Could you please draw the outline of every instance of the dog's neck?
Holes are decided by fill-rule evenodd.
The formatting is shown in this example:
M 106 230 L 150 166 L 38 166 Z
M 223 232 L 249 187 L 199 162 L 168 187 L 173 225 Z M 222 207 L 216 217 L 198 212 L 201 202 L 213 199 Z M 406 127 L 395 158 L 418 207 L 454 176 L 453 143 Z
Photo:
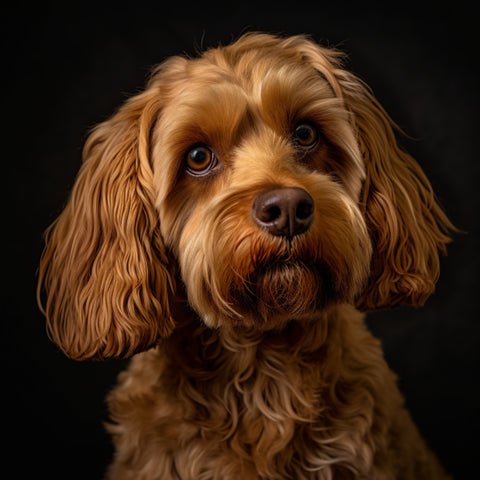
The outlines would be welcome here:
M 349 305 L 337 305 L 307 321 L 292 321 L 279 330 L 262 331 L 250 328 L 246 329 L 226 326 L 216 329 L 207 328 L 193 312 L 184 312 L 182 320 L 174 333 L 162 346 L 169 364 L 173 368 L 172 377 L 181 372 L 197 383 L 211 384 L 216 383 L 222 388 L 234 387 L 241 390 L 261 376 L 265 384 L 270 379 L 292 382 L 305 390 L 305 385 L 301 379 L 318 378 L 319 383 L 335 384 L 341 374 L 342 364 L 347 357 L 362 349 L 362 341 L 376 348 L 378 343 L 365 328 L 362 315 Z
M 227 319 L 220 328 L 211 328 L 205 325 L 195 313 L 187 307 L 181 306 L 174 309 L 174 314 L 177 327 L 172 336 L 165 342 L 165 346 L 186 342 L 190 345 L 198 344 L 200 350 L 205 345 L 215 344 L 219 348 L 223 348 L 226 354 L 239 355 L 246 351 L 277 347 L 281 349 L 284 354 L 298 355 L 311 353 L 320 349 L 327 343 L 329 337 L 339 328 L 343 318 L 349 316 L 354 308 L 348 305 L 337 305 L 301 320 L 282 321 L 281 326 L 269 329 L 239 326 L 239 322 L 229 324 Z M 263 320 L 258 320 L 260 326 Z

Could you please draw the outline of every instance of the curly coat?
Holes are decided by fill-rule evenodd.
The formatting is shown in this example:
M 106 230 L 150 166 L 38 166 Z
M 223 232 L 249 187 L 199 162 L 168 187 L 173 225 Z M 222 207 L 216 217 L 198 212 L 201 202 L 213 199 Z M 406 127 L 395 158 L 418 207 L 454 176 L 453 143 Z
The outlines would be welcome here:
M 384 361 L 381 345 L 366 329 L 361 312 L 403 304 L 421 305 L 433 291 L 439 272 L 439 253 L 445 253 L 452 225 L 442 211 L 420 166 L 396 144 L 395 126 L 366 85 L 343 67 L 343 56 L 337 51 L 319 46 L 303 36 L 283 38 L 251 32 L 229 46 L 209 50 L 198 58 L 171 57 L 154 71 L 145 90 L 127 101 L 112 118 L 96 127 L 85 144 L 83 165 L 64 211 L 48 231 L 39 274 L 39 291 L 50 337 L 69 357 L 80 360 L 135 356 L 108 399 L 112 420 L 109 426 L 117 450 L 107 477 L 115 480 L 338 479 L 443 479 L 447 476 L 422 439 L 405 408 L 393 374 Z M 264 192 L 293 188 L 305 192 L 314 209 L 306 231 L 284 234 L 258 225 L 251 208 Z M 295 134 L 298 126 L 315 137 L 306 147 Z

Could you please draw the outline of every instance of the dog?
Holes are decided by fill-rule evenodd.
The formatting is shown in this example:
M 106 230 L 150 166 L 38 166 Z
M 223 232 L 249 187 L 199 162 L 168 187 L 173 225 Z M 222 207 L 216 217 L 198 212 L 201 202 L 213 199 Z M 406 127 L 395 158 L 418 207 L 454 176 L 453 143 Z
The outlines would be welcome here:
M 439 254 L 445 254 L 454 227 L 438 204 L 430 184 L 418 163 L 397 144 L 399 131 L 366 84 L 345 68 L 345 54 L 319 45 L 306 36 L 281 37 L 257 32 L 245 34 L 232 44 L 210 49 L 195 58 L 171 57 L 154 69 L 145 89 L 125 102 L 116 113 L 92 131 L 84 147 L 83 162 L 66 207 L 48 231 L 39 270 L 38 299 L 46 316 L 48 335 L 67 356 L 79 360 L 133 357 L 108 399 L 115 454 L 106 476 L 113 480 L 440 479 L 449 478 L 419 433 L 407 411 L 395 377 L 386 364 L 380 344 L 364 326 L 364 312 L 405 304 L 422 305 L 433 291 L 439 274 Z

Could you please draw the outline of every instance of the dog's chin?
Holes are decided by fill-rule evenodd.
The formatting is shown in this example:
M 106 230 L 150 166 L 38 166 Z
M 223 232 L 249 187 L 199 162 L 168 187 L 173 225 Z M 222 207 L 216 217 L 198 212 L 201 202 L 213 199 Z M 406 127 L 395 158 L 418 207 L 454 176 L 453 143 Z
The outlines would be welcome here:
M 237 327 L 245 327 L 266 330 L 281 328 L 287 323 L 293 320 L 303 320 L 313 318 L 330 305 L 345 300 L 345 294 L 337 289 L 327 268 L 319 264 L 306 264 L 299 261 L 275 263 L 251 272 L 244 281 L 238 284 L 232 284 L 228 290 L 227 298 L 223 298 L 223 303 L 228 302 L 231 308 L 230 312 L 222 315 L 217 311 L 211 316 L 207 314 L 206 321 L 207 325 L 214 320 L 216 327 L 227 324 Z

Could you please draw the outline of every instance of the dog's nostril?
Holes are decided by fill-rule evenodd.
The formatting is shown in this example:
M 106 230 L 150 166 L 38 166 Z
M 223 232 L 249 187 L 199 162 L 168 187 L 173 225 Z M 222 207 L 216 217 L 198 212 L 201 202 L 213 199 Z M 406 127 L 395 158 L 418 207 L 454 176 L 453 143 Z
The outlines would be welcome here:
M 297 205 L 296 214 L 297 218 L 302 220 L 307 219 L 312 215 L 313 211 L 313 203 L 305 202 L 300 202 L 298 206 Z
M 267 208 L 261 212 L 260 211 L 261 216 L 261 220 L 265 222 L 271 222 L 276 220 L 280 217 L 282 213 L 281 209 L 278 206 L 274 205 L 268 208 Z
M 293 237 L 307 231 L 313 221 L 314 203 L 312 197 L 303 189 L 295 187 L 286 187 L 284 188 L 274 189 L 263 192 L 255 199 L 252 210 L 252 216 L 257 223 L 272 234 L 278 236 Z

